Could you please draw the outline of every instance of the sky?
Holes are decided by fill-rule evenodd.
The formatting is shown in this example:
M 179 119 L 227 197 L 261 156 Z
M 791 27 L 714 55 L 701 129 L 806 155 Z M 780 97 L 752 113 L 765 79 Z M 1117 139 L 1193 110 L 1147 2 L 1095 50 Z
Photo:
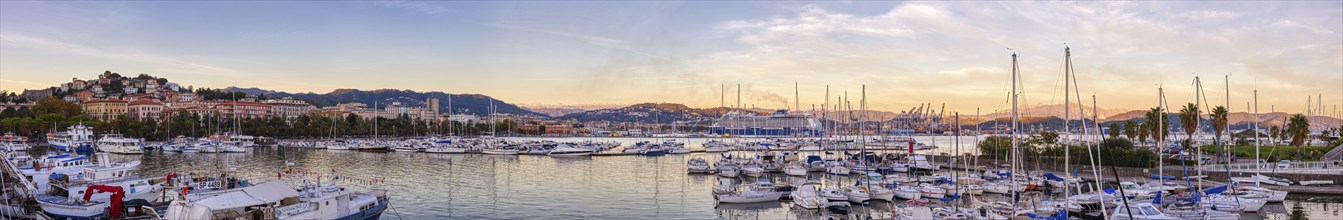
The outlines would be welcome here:
M 1309 96 L 1321 96 L 1330 115 L 1343 101 L 1343 1 L 1152 2 L 987 2 L 794 2 L 748 1 L 688 2 L 654 1 L 377 1 L 191 1 L 68 2 L 0 1 L 0 90 L 17 91 L 55 86 L 76 77 L 87 80 L 106 70 L 126 74 L 150 74 L 197 87 L 252 87 L 289 92 L 326 92 L 341 88 L 372 89 L 384 88 L 486 94 L 513 103 L 548 104 L 630 104 L 646 102 L 684 103 L 701 108 L 735 104 L 739 86 L 742 105 L 764 108 L 791 108 L 797 95 L 804 110 L 824 104 L 827 85 L 831 102 L 846 92 L 856 109 L 864 86 L 870 109 L 899 112 L 928 102 L 968 114 L 979 109 L 1010 109 L 1011 52 L 1019 54 L 1022 105 L 1062 104 L 1064 47 L 1071 48 L 1073 67 L 1084 103 L 1094 94 L 1101 108 L 1138 109 L 1155 106 L 1160 85 L 1172 106 L 1194 100 L 1194 77 L 1200 77 L 1210 104 L 1225 103 L 1229 81 L 1232 112 L 1244 111 L 1258 89 L 1260 111 L 1303 112 Z

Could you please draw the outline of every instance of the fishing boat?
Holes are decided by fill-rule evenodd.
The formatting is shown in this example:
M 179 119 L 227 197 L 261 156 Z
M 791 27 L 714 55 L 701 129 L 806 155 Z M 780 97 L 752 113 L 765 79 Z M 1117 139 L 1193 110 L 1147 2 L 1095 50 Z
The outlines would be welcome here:
M 139 163 L 136 161 L 129 164 L 114 164 L 106 162 L 106 157 L 102 154 L 101 165 L 84 168 L 82 172 L 73 177 L 61 174 L 53 174 L 48 179 L 50 186 L 46 193 L 34 197 L 47 215 L 60 218 L 75 219 L 91 219 L 104 218 L 106 214 L 119 215 L 119 208 L 104 214 L 104 210 L 110 207 L 120 208 L 122 202 L 132 200 L 145 200 L 159 194 L 161 190 L 161 183 L 152 183 L 150 178 L 143 178 L 135 177 L 132 173 Z M 113 194 L 95 194 L 98 192 L 110 192 Z
M 162 219 L 188 219 L 247 218 L 250 209 L 265 209 L 264 213 L 274 214 L 263 219 L 378 219 L 389 206 L 389 197 L 386 190 L 372 190 L 364 192 L 358 192 L 335 185 L 329 185 L 322 187 L 305 184 L 296 190 L 279 181 L 272 181 L 198 200 L 174 200 L 170 204 Z
M 62 219 L 97 219 L 122 218 L 120 211 L 124 209 L 123 204 L 124 192 L 120 186 L 95 185 L 86 188 L 85 192 L 81 198 L 71 198 L 67 196 L 46 194 L 34 196 L 43 213 L 47 216 Z M 91 197 L 94 195 L 104 195 L 99 192 L 113 193 L 104 197 L 108 197 L 100 201 Z
M 556 147 L 548 152 L 547 155 L 554 157 L 586 157 L 591 155 L 594 151 L 591 149 L 576 147 L 572 145 L 566 144 L 561 144 Z M 704 171 L 708 172 L 707 171 L 707 163 L 705 163 L 705 167 Z

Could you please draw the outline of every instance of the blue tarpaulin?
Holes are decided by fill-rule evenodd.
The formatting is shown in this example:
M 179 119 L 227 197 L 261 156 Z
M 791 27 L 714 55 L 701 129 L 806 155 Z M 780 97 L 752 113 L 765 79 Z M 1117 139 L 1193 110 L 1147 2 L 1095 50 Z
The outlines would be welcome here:
M 1044 175 L 1047 179 L 1057 181 L 1063 181 L 1066 179 L 1057 176 L 1051 173 L 1045 173 Z
M 953 196 L 949 197 L 945 197 L 940 199 L 941 201 L 946 202 L 950 202 L 959 198 L 959 194 L 953 194 Z
M 1204 190 L 1203 189 L 1203 193 L 1207 193 L 1207 195 L 1217 195 L 1217 193 L 1227 192 L 1226 191 L 1226 185 L 1223 185 L 1219 186 L 1215 186 L 1215 188 L 1211 188 Z

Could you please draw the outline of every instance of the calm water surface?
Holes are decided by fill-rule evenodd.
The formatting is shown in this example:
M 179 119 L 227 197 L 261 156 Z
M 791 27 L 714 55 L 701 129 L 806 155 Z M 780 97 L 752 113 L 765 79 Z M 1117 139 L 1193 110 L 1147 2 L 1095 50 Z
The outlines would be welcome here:
M 292 163 L 294 169 L 366 179 L 386 178 L 386 185 L 343 184 L 356 189 L 384 188 L 391 191 L 393 208 L 385 212 L 385 219 L 458 219 L 766 219 L 815 219 L 829 214 L 796 210 L 787 202 L 744 205 L 716 205 L 710 191 L 718 177 L 707 175 L 687 175 L 684 162 L 693 157 L 703 157 L 711 161 L 717 161 L 718 154 L 669 155 L 660 157 L 616 156 L 584 158 L 554 158 L 543 156 L 456 155 L 394 152 L 376 153 L 264 147 L 251 149 L 248 153 L 214 154 L 152 152 L 142 155 L 114 155 L 113 160 L 142 160 L 141 176 L 162 176 L 169 172 L 186 173 L 219 173 L 235 168 L 237 175 L 249 178 L 255 183 L 274 180 L 287 162 Z M 1285 203 L 1267 205 L 1264 212 L 1245 214 L 1242 219 L 1288 219 L 1294 215 L 1315 219 L 1343 219 L 1343 198 L 1293 196 Z M 855 206 L 853 215 L 832 217 L 889 217 L 890 203 L 877 202 L 865 207 Z M 808 180 L 836 184 L 851 185 L 855 181 L 847 177 L 813 174 Z M 954 151 L 950 140 L 937 140 L 938 152 Z M 775 182 L 802 182 L 803 178 L 769 177 Z M 697 150 L 706 139 L 683 139 Z M 658 139 L 610 138 L 628 144 L 638 141 Z M 560 141 L 587 140 L 592 138 L 559 138 Z M 961 139 L 964 147 L 974 142 L 969 139 Z

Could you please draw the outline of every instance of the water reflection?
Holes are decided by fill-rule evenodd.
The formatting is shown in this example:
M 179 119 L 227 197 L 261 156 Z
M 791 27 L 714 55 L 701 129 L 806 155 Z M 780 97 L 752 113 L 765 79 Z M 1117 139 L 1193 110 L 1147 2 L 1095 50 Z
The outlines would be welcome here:
M 159 152 L 153 151 L 143 155 L 113 155 L 110 159 L 118 161 L 139 160 L 143 162 L 139 171 L 142 176 L 162 176 L 170 172 L 207 174 L 233 172 L 254 182 L 272 181 L 288 162 L 300 170 L 349 176 L 355 178 L 386 178 L 386 183 L 378 185 L 348 185 L 354 189 L 386 188 L 391 192 L 394 210 L 390 210 L 384 218 L 419 219 L 778 219 L 841 219 L 890 218 L 891 209 L 904 203 L 872 202 L 866 205 L 854 205 L 847 215 L 831 214 L 824 210 L 804 210 L 784 201 L 755 204 L 717 204 L 710 193 L 718 178 L 711 175 L 686 175 L 685 162 L 694 156 L 716 162 L 720 154 L 669 155 L 660 157 L 610 156 L 586 158 L 552 158 L 547 156 L 407 153 L 376 153 L 263 147 L 252 149 L 245 153 L 212 154 Z M 1261 213 L 1246 213 L 1242 219 L 1343 219 L 1337 207 L 1343 200 L 1334 197 L 1294 196 L 1287 203 L 1266 205 Z M 811 173 L 803 178 L 772 174 L 761 178 L 777 183 L 799 183 L 813 181 L 829 186 L 847 186 L 855 183 L 855 177 Z M 758 178 L 736 178 L 734 182 L 756 182 Z M 693 139 L 691 146 L 697 147 L 705 139 Z M 742 151 L 738 156 L 754 155 Z

